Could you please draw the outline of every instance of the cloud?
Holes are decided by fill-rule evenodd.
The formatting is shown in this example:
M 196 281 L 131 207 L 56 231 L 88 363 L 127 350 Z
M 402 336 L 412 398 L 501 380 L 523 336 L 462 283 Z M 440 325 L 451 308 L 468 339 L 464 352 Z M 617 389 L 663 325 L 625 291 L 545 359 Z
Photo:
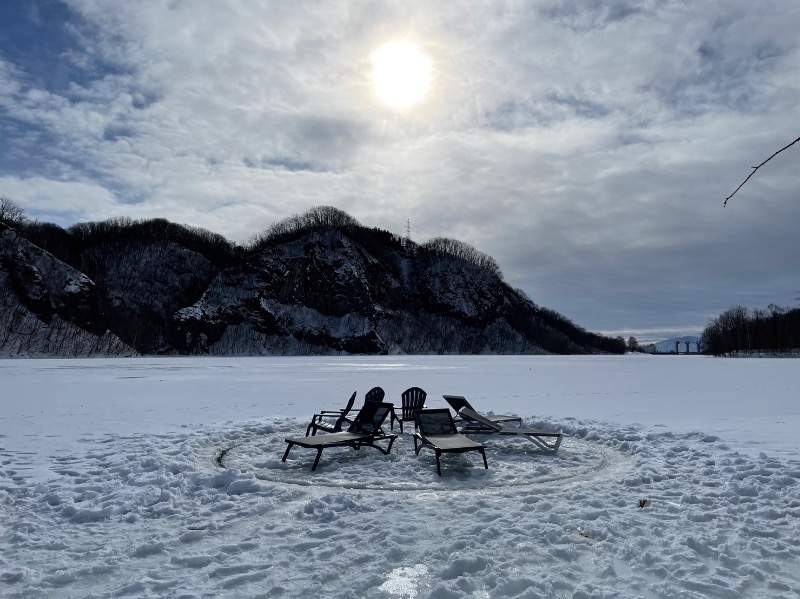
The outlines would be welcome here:
M 29 213 L 35 213 L 36 217 L 46 222 L 74 223 L 89 220 L 101 220 L 121 215 L 117 201 L 114 195 L 104 188 L 90 181 L 78 182 L 79 181 L 64 182 L 42 177 L 21 178 L 12 176 L 1 176 L 0 181 L 0 188 L 7 197 L 12 198 L 15 203 Z
M 401 232 L 410 217 L 416 240 L 450 235 L 496 257 L 510 283 L 526 290 L 536 302 L 563 312 L 586 328 L 608 330 L 696 327 L 730 304 L 785 303 L 797 294 L 793 276 L 799 256 L 791 225 L 799 220 L 797 153 L 770 162 L 723 211 L 721 203 L 755 164 L 798 135 L 790 129 L 800 115 L 798 83 L 800 6 L 790 0 L 775 0 L 757 5 L 743 1 L 583 1 L 519 3 L 323 2 L 311 4 L 224 1 L 120 3 L 107 0 L 71 0 L 56 16 L 50 3 L 35 3 L 24 23 L 33 38 L 53 40 L 35 62 L 0 44 L 0 190 L 38 217 L 64 223 L 124 214 L 140 218 L 158 216 L 211 229 L 240 241 L 281 218 L 319 204 L 336 205 L 366 224 Z M 389 39 L 410 39 L 433 60 L 433 78 L 427 99 L 400 112 L 381 104 L 371 87 L 369 55 Z M 6 19 L 1 32 L 24 25 Z

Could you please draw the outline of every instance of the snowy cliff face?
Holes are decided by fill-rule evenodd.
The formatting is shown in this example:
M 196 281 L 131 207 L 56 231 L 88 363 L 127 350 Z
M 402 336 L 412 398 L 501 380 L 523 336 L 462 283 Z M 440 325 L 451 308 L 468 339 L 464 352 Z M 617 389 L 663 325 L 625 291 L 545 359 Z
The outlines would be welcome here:
M 267 354 L 386 353 L 386 347 L 375 329 L 375 324 L 382 316 L 385 305 L 401 304 L 403 296 L 402 285 L 389 269 L 363 248 L 338 230 L 310 233 L 297 240 L 268 249 L 249 258 L 244 264 L 224 271 L 215 278 L 199 302 L 175 314 L 174 346 L 184 353 L 243 354 Z
M 180 353 L 228 355 L 274 354 L 405 353 L 547 353 L 534 338 L 511 323 L 510 313 L 533 315 L 536 308 L 530 303 L 514 308 L 508 296 L 513 293 L 496 274 L 456 257 L 407 252 L 401 247 L 381 248 L 380 258 L 344 232 L 332 229 L 322 232 L 314 232 L 254 255 L 244 264 L 219 273 L 199 302 L 176 312 L 172 342 Z
M 60 261 L 50 254 L 19 237 L 13 229 L 0 230 L 0 356 L 77 356 L 110 355 L 129 356 L 137 353 L 103 326 L 98 313 L 99 299 L 95 284 L 84 274 Z
M 80 256 L 82 269 L 91 276 L 101 291 L 104 317 L 113 323 L 114 330 L 121 338 L 144 353 L 157 353 L 166 349 L 169 321 L 176 311 L 198 299 L 217 272 L 208 260 L 198 253 L 172 242 L 136 240 L 132 241 L 105 243 L 93 246 L 83 251 Z
M 501 315 L 505 302 L 503 282 L 493 273 L 470 263 L 445 257 L 437 257 L 430 260 L 423 271 L 418 284 L 420 296 L 426 309 L 430 312 L 454 317 L 474 325 L 486 325 Z

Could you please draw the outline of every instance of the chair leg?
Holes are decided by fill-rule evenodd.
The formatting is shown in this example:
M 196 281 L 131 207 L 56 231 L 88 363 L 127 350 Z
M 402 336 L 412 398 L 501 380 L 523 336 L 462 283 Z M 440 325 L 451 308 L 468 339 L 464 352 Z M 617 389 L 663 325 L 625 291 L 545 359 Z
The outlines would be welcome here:
M 311 469 L 313 471 L 317 470 L 316 469 L 322 453 L 323 449 L 322 447 L 318 447 L 317 450 L 317 454 Z
M 480 448 L 479 451 L 481 454 L 482 455 L 485 467 L 485 469 L 488 469 L 488 463 L 486 458 L 485 451 L 483 448 Z
M 285 452 L 282 459 L 282 462 L 285 462 L 287 458 L 290 451 L 294 444 L 290 442 L 287 442 L 288 444 Z
M 403 422 L 402 418 L 400 419 L 399 420 L 400 429 L 401 435 L 403 432 Z
M 441 472 L 440 461 L 441 450 L 437 449 L 435 451 L 436 462 L 437 466 L 437 470 L 438 476 L 442 477 L 441 476 Z

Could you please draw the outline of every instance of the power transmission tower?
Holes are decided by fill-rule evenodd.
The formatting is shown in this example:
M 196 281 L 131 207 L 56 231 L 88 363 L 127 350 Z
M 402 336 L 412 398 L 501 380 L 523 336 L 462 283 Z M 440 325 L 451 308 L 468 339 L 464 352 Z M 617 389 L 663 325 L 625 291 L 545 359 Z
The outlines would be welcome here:
M 410 224 L 410 219 L 407 219 L 405 227 L 406 232 L 405 236 L 402 240 L 402 244 L 406 251 L 409 252 L 414 253 L 413 244 L 411 238 L 411 234 L 412 228 Z

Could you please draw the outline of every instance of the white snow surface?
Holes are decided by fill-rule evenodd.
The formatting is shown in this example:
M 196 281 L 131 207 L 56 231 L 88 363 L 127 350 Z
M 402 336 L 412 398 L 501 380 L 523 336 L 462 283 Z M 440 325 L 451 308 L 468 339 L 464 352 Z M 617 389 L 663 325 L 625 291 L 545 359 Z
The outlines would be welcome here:
M 157 358 L 0 361 L 3 400 L 0 426 L 0 597 L 203 597 L 471 598 L 597 598 L 800 597 L 800 462 L 797 457 L 800 416 L 800 379 L 796 360 L 631 355 L 627 356 L 224 358 Z M 416 385 L 428 390 L 428 407 L 446 407 L 441 394 L 465 394 L 481 412 L 522 414 L 526 426 L 563 429 L 567 434 L 557 455 L 544 455 L 524 440 L 484 437 L 490 469 L 484 469 L 477 453 L 443 456 L 441 479 L 428 449 L 415 456 L 409 426 L 386 457 L 372 448 L 325 450 L 316 473 L 310 470 L 315 451 L 295 447 L 284 464 L 285 437 L 302 435 L 314 411 L 341 408 L 354 389 L 363 394 L 378 384 L 396 404 L 403 389 Z

